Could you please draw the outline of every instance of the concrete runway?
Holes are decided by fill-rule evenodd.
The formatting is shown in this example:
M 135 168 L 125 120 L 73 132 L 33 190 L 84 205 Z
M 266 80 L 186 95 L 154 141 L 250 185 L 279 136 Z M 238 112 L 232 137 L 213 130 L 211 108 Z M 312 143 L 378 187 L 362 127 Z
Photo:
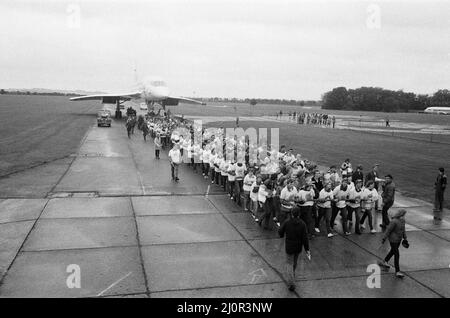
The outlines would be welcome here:
M 243 212 L 222 191 L 186 166 L 180 167 L 180 183 L 172 183 L 166 153 L 162 153 L 161 160 L 154 160 L 153 141 L 144 142 L 138 130 L 129 141 L 123 122 L 114 122 L 111 128 L 90 127 L 76 155 L 17 173 L 0 180 L 0 297 L 9 297 L 450 297 L 450 218 L 447 210 L 441 223 L 434 224 L 431 203 L 398 195 L 393 211 L 401 207 L 407 207 L 407 232 L 411 248 L 401 250 L 401 267 L 407 276 L 402 280 L 395 278 L 392 272 L 381 274 L 381 288 L 368 289 L 366 282 L 368 277 L 367 266 L 375 263 L 388 252 L 388 243 L 380 248 L 381 233 L 345 236 L 338 235 L 330 240 L 322 235 L 311 241 L 312 262 L 302 255 L 297 273 L 297 292 L 289 293 L 285 280 L 284 241 L 278 238 L 275 231 L 266 231 L 257 226 L 249 214 Z M 68 288 L 67 281 L 71 276 L 70 264 L 80 266 L 80 288 Z

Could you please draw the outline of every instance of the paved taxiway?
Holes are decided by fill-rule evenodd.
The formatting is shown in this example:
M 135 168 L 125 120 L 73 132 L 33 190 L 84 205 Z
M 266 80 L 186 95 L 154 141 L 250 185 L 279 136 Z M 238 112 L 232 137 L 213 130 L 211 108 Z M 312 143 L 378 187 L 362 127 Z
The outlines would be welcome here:
M 312 262 L 302 257 L 298 271 L 298 288 L 296 293 L 289 293 L 284 278 L 284 244 L 274 231 L 265 231 L 256 225 L 250 215 L 241 211 L 220 189 L 186 166 L 180 169 L 180 183 L 173 183 L 170 178 L 170 169 L 164 151 L 159 161 L 154 159 L 153 142 L 144 143 L 142 135 L 137 133 L 129 140 L 122 122 L 114 122 L 111 128 L 92 127 L 87 133 L 75 155 L 14 174 L 0 180 L 0 297 L 85 297 L 108 296 L 131 297 L 384 297 L 450 297 L 450 218 L 447 210 L 442 222 L 434 224 L 431 204 L 424 201 L 398 196 L 393 211 L 406 206 L 410 249 L 401 249 L 401 268 L 408 275 L 402 280 L 396 279 L 392 273 L 382 273 L 381 288 L 370 289 L 366 286 L 367 266 L 376 262 L 387 253 L 388 244 L 380 248 L 381 234 L 327 238 L 322 236 L 312 240 Z M 68 288 L 66 281 L 70 274 L 66 271 L 71 264 L 79 265 L 82 288 Z

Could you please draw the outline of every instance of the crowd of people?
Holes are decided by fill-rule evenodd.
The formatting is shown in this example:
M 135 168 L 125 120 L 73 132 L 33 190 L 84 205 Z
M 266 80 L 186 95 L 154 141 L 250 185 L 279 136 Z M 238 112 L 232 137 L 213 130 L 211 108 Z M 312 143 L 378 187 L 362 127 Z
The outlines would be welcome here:
M 315 125 L 335 128 L 336 121 L 336 117 L 327 114 L 317 113 L 298 112 L 294 111 L 294 112 L 287 112 L 287 118 L 289 121 L 293 121 L 298 124 L 311 125 Z M 283 113 L 280 109 L 280 111 L 276 113 L 276 119 L 283 119 Z
M 238 140 L 236 136 L 228 137 L 219 134 L 209 133 L 203 129 L 203 142 L 200 146 L 193 143 L 194 127 L 191 123 L 178 118 L 152 117 L 144 119 L 155 144 L 155 157 L 159 159 L 159 151 L 168 147 L 173 181 L 179 181 L 178 166 L 182 163 L 186 163 L 212 183 L 222 187 L 223 191 L 245 211 L 250 212 L 257 224 L 266 229 L 275 227 L 279 228 L 284 221 L 290 218 L 293 208 L 300 207 L 301 217 L 306 224 L 310 239 L 325 230 L 328 237 L 334 237 L 337 215 L 341 216 L 340 224 L 344 235 L 360 234 L 367 228 L 371 233 L 375 233 L 374 214 L 378 209 L 382 215 L 382 229 L 389 224 L 388 210 L 393 204 L 395 197 L 395 188 L 391 174 L 381 178 L 378 171 L 378 164 L 375 164 L 369 173 L 364 174 L 361 164 L 354 169 L 349 158 L 338 166 L 334 165 L 323 171 L 316 164 L 282 145 L 279 150 L 264 149 L 248 140 Z M 231 158 L 227 157 L 227 147 L 233 148 Z M 244 151 L 242 156 L 237 155 L 240 146 Z M 185 128 L 185 135 L 180 134 L 180 127 Z M 267 151 L 267 155 L 261 156 L 261 151 Z
M 399 245 L 409 246 L 404 228 L 405 210 L 398 211 L 392 219 L 387 215 L 395 200 L 395 188 L 392 175 L 380 176 L 378 164 L 374 164 L 368 173 L 364 172 L 362 165 L 358 164 L 355 169 L 349 158 L 340 165 L 333 165 L 328 168 L 322 168 L 283 145 L 278 149 L 272 149 L 253 143 L 247 138 L 239 138 L 225 135 L 222 128 L 210 131 L 204 128 L 197 128 L 191 123 L 182 118 L 168 117 L 146 117 L 136 120 L 149 129 L 148 133 L 154 138 L 155 158 L 160 159 L 160 149 L 170 148 L 168 155 L 171 168 L 172 180 L 179 182 L 178 167 L 184 162 L 210 182 L 221 187 L 233 201 L 252 216 L 256 224 L 267 230 L 275 229 L 288 240 L 296 236 L 309 254 L 309 245 L 303 240 L 310 240 L 323 232 L 330 239 L 339 231 L 344 235 L 361 234 L 367 230 L 372 234 L 377 233 L 373 218 L 378 211 L 382 217 L 380 228 L 384 231 L 383 242 L 389 238 L 391 251 L 379 265 L 387 268 L 389 259 L 394 255 L 396 276 L 403 277 L 399 267 Z M 292 256 L 292 242 L 286 245 L 289 266 L 295 270 L 299 251 L 296 256 Z M 202 143 L 196 144 L 192 142 L 196 133 L 202 133 Z M 304 234 L 289 234 L 290 229 L 302 230 L 304 225 Z M 441 186 L 443 178 L 437 180 Z M 336 220 L 340 214 L 340 222 Z

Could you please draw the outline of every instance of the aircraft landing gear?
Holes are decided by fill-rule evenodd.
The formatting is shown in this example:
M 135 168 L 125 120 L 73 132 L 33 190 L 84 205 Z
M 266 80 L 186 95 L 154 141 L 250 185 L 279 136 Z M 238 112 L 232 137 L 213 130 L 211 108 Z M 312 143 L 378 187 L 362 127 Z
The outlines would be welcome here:
M 122 118 L 122 114 L 120 108 L 120 100 L 117 100 L 116 102 L 116 106 L 115 117 L 116 119 L 120 119 Z

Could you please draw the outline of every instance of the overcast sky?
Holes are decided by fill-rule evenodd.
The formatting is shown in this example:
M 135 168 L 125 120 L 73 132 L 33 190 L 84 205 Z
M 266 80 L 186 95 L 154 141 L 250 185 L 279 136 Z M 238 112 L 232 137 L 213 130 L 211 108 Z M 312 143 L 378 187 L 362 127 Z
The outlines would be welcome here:
M 133 85 L 135 64 L 139 76 L 158 75 L 164 78 L 174 94 L 185 96 L 256 97 L 299 99 L 319 99 L 324 92 L 338 86 L 351 87 L 372 86 L 431 94 L 440 88 L 450 88 L 450 1 L 279 1 L 218 1 L 204 0 L 166 1 L 18 1 L 0 0 L 0 88 L 30 88 L 79 89 L 110 92 L 126 90 Z

